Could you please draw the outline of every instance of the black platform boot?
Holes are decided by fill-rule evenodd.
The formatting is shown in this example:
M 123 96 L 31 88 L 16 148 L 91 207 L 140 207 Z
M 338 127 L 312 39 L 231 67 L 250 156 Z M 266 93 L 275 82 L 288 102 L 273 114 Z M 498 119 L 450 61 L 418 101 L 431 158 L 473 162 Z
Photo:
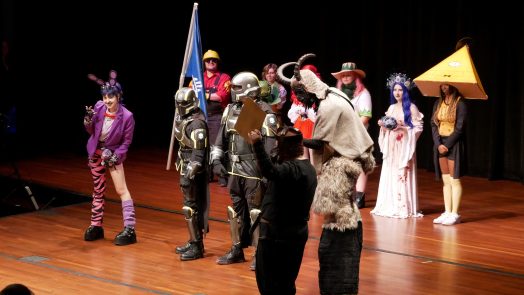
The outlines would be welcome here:
M 244 262 L 246 261 L 245 259 L 243 250 L 240 244 L 239 244 L 232 246 L 230 250 L 223 256 L 219 257 L 216 262 L 220 265 L 225 265 Z
M 365 206 L 365 193 L 363 192 L 356 192 L 355 199 L 356 204 L 359 209 L 364 208 Z
M 195 260 L 196 259 L 202 258 L 204 257 L 203 242 L 202 240 L 198 241 L 193 241 L 189 243 L 190 245 L 189 249 L 185 252 L 180 255 L 180 259 L 183 261 Z
M 93 241 L 104 238 L 104 231 L 102 227 L 100 226 L 96 226 L 90 225 L 86 230 L 84 236 L 84 240 L 87 241 Z
M 119 234 L 117 234 L 114 240 L 114 244 L 117 245 L 122 246 L 136 243 L 137 241 L 136 234 L 134 228 L 126 226 Z

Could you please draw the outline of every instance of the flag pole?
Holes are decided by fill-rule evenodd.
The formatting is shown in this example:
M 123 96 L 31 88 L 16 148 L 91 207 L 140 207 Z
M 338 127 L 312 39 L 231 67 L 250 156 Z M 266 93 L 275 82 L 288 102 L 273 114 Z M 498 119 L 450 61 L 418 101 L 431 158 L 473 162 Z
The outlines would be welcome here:
M 187 68 L 187 64 L 189 59 L 189 56 L 192 50 L 193 41 L 194 20 L 196 14 L 198 9 L 198 3 L 194 2 L 193 10 L 191 20 L 190 27 L 186 44 L 186 49 L 183 62 L 182 69 L 179 81 L 179 90 L 183 85 L 183 84 L 185 77 L 185 73 Z
M 192 43 L 194 24 L 194 18 L 198 8 L 198 3 L 194 2 L 193 10 L 186 44 L 186 48 L 183 62 L 182 69 L 179 81 L 179 85 L 178 89 L 180 89 L 183 85 L 185 77 L 185 70 L 186 70 L 189 57 L 192 47 Z M 173 122 L 170 143 L 166 168 L 166 170 L 170 170 L 172 161 L 172 157 L 174 146 L 175 132 L 176 114 L 175 110 L 175 116 Z

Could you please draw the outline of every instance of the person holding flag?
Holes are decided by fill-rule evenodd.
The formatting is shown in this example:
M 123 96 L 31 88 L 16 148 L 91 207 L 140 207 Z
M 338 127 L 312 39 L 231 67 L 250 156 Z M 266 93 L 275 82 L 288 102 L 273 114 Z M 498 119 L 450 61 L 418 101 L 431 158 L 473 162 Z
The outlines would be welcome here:
M 204 72 L 203 76 L 206 104 L 206 110 L 210 132 L 210 142 L 214 144 L 220 125 L 220 121 L 225 107 L 231 102 L 230 97 L 230 91 L 231 79 L 229 75 L 219 71 L 219 63 L 221 60 L 219 54 L 213 50 L 208 50 L 203 54 Z M 193 87 L 193 79 L 188 86 Z
M 191 79 L 189 86 L 194 90 L 199 102 L 198 106 L 206 116 L 209 130 L 209 142 L 214 145 L 220 126 L 222 114 L 225 108 L 230 102 L 230 76 L 219 71 L 219 67 L 220 58 L 217 52 L 213 50 L 209 50 L 202 56 L 202 51 L 198 17 L 198 3 L 194 3 L 193 10 L 180 79 L 178 88 L 182 88 L 186 77 Z M 175 119 L 173 125 L 166 169 L 170 171 L 175 140 Z M 219 177 L 219 184 L 222 186 L 227 186 L 227 178 Z M 209 173 L 211 181 L 214 173 Z M 204 72 L 201 65 L 204 64 Z
M 209 132 L 209 139 L 211 144 L 214 144 L 220 128 L 222 115 L 226 106 L 230 103 L 230 91 L 231 79 L 229 75 L 219 71 L 219 66 L 220 58 L 217 52 L 213 50 L 208 50 L 203 56 L 203 61 L 205 66 L 204 77 L 204 83 L 205 95 L 207 103 L 207 113 Z M 219 185 L 224 187 L 227 186 L 227 176 L 220 176 L 218 179 Z
M 207 118 L 206 101 L 204 91 L 204 82 L 202 66 L 202 55 L 201 42 L 198 17 L 198 3 L 194 3 L 188 36 L 179 83 L 179 90 L 183 87 L 186 78 L 191 78 L 190 86 L 194 91 L 198 100 L 198 107 Z M 170 170 L 175 141 L 177 119 L 175 114 L 173 125 L 167 163 L 166 170 Z

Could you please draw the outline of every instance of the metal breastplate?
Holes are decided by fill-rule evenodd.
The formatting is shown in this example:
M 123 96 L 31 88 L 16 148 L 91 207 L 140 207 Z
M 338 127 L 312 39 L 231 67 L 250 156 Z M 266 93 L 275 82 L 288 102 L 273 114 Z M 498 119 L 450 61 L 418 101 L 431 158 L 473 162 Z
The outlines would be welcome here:
M 178 154 L 176 161 L 176 169 L 184 176 L 187 169 L 187 165 L 190 159 L 191 153 L 191 140 L 187 137 L 186 133 L 186 129 L 189 124 L 193 119 L 190 117 L 186 118 L 182 118 L 177 115 L 175 122 L 175 136 L 179 143 L 179 147 Z
M 225 129 L 229 136 L 230 133 L 234 133 L 238 134 L 236 130 L 234 128 L 240 114 L 242 107 L 241 105 L 236 104 L 232 104 L 229 108 L 225 120 Z
M 227 133 L 229 145 L 228 148 L 229 163 L 231 167 L 231 170 L 234 174 L 249 178 L 255 178 L 260 179 L 261 175 L 257 164 L 256 159 L 252 145 L 246 142 L 244 138 L 240 136 L 238 132 L 234 128 L 243 105 L 235 104 L 230 107 L 225 119 L 225 130 Z
M 190 147 L 191 145 L 191 139 L 186 136 L 186 128 L 188 124 L 192 121 L 193 121 L 192 117 L 184 118 L 177 117 L 175 120 L 175 136 L 176 138 L 183 147 Z

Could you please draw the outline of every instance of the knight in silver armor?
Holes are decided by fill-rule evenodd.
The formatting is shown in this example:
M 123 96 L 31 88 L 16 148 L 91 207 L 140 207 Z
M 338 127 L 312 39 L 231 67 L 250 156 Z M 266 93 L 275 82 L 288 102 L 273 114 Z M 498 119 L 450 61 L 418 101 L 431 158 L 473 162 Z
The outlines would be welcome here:
M 248 98 L 253 99 L 266 114 L 265 120 L 261 129 L 264 146 L 268 154 L 275 148 L 276 142 L 275 132 L 278 128 L 277 118 L 268 104 L 260 99 L 260 91 L 259 80 L 252 72 L 240 72 L 231 79 L 231 89 L 232 103 L 228 105 L 223 114 L 219 132 L 214 144 L 211 148 L 210 161 L 213 167 L 213 172 L 220 176 L 230 174 L 228 186 L 232 203 L 228 208 L 228 215 L 230 224 L 232 243 L 231 249 L 223 256 L 217 259 L 217 263 L 222 265 L 243 262 L 245 261 L 243 249 L 250 245 L 257 246 L 258 236 L 256 225 L 262 199 L 265 192 L 265 183 L 259 169 L 253 147 L 234 128 L 239 115 L 242 109 L 244 100 Z M 222 163 L 222 159 L 227 156 L 230 160 L 227 169 Z M 250 268 L 254 270 L 254 259 Z
M 176 247 L 176 253 L 180 254 L 180 259 L 184 261 L 188 260 L 192 260 L 204 257 L 203 235 L 207 232 L 208 211 L 209 197 L 207 168 L 209 147 L 208 140 L 208 129 L 204 115 L 198 106 L 198 99 L 193 89 L 184 87 L 177 91 L 175 98 L 176 111 L 175 112 L 175 136 L 179 144 L 179 148 L 176 163 L 176 168 L 180 175 L 180 185 L 183 195 L 183 210 L 189 233 L 189 241 L 184 245 Z

